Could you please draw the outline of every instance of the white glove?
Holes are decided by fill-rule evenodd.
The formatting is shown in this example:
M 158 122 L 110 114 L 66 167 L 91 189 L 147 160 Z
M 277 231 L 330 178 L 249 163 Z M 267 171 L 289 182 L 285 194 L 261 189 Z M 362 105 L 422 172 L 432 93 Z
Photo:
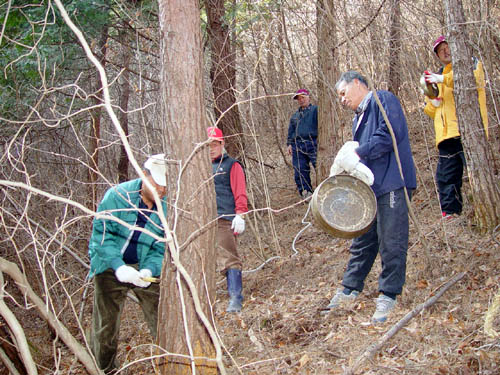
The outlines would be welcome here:
M 433 106 L 437 108 L 441 106 L 442 100 L 441 98 L 434 98 L 436 99 L 431 99 L 430 101 Z
M 329 176 L 331 177 L 339 174 L 343 172 L 343 169 L 334 161 L 330 169 L 330 172 Z
M 151 283 L 152 282 L 145 281 L 144 278 L 151 278 L 152 276 L 152 271 L 149 269 L 146 268 L 139 270 L 139 274 L 142 281 L 148 284 L 144 287 L 148 287 Z
M 140 274 L 137 270 L 130 266 L 122 265 L 115 270 L 115 275 L 118 280 L 123 283 L 131 283 L 139 287 L 143 287 L 144 288 L 151 284 L 142 280 Z
M 361 180 L 365 183 L 370 186 L 373 185 L 374 180 L 374 176 L 372 172 L 367 166 L 362 163 L 358 163 L 355 168 L 350 174 L 355 177 Z
M 241 234 L 244 232 L 245 228 L 245 222 L 243 218 L 239 215 L 237 214 L 232 221 L 231 229 L 232 229 L 234 234 L 236 235 Z
M 359 163 L 360 159 L 356 152 L 355 152 L 353 148 L 352 150 L 346 150 L 346 151 L 342 158 L 339 159 L 338 165 L 342 168 L 347 172 L 349 173 L 353 171 L 356 167 L 357 164 Z
M 429 83 L 443 83 L 444 79 L 443 75 L 437 74 L 431 72 L 425 71 L 424 73 L 425 77 L 425 81 Z
M 359 142 L 355 141 L 346 141 L 339 151 L 337 155 L 338 156 L 345 155 L 346 153 L 354 151 L 358 146 L 359 148 Z
M 355 149 L 360 146 L 357 141 L 347 141 L 341 148 L 338 152 L 331 167 L 330 172 L 330 176 L 333 176 L 342 173 L 344 170 L 347 171 L 345 167 L 342 164 L 342 160 L 350 153 L 355 153 Z M 359 157 L 358 160 L 359 162 Z

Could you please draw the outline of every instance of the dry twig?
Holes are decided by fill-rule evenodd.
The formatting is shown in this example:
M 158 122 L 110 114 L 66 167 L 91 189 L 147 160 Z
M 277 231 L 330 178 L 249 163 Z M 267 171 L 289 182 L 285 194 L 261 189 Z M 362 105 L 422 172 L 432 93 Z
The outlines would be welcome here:
M 435 295 L 428 299 L 423 303 L 416 306 L 413 310 L 408 313 L 388 331 L 375 343 L 371 345 L 363 352 L 361 356 L 357 358 L 353 366 L 344 371 L 344 375 L 354 375 L 361 364 L 365 362 L 365 360 L 373 358 L 376 352 L 380 350 L 390 339 L 414 317 L 427 308 L 431 306 L 452 286 L 465 276 L 465 272 L 461 272 L 455 276 L 442 287 Z

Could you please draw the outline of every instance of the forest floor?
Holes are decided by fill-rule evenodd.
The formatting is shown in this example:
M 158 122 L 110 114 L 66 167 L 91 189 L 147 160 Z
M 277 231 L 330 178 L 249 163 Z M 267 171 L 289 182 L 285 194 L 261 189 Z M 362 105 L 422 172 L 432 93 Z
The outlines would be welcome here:
M 386 323 L 377 325 L 370 324 L 378 292 L 377 281 L 381 266 L 378 258 L 366 281 L 365 289 L 352 307 L 326 315 L 320 314 L 340 284 L 349 255 L 349 241 L 331 237 L 314 225 L 308 227 L 297 237 L 294 250 L 292 244 L 298 233 L 311 218 L 307 203 L 301 202 L 295 190 L 291 170 L 284 167 L 269 179 L 271 202 L 275 232 L 270 231 L 269 214 L 262 210 L 258 216 L 259 225 L 248 223 L 246 232 L 241 236 L 239 249 L 244 258 L 244 307 L 240 314 L 226 314 L 227 298 L 225 281 L 221 276 L 217 284 L 214 312 L 216 327 L 224 346 L 224 363 L 228 374 L 342 374 L 405 315 L 436 294 L 441 287 L 455 275 L 464 272 L 466 276 L 452 286 L 435 304 L 415 316 L 377 351 L 371 359 L 361 362 L 355 374 L 500 374 L 500 340 L 487 336 L 483 329 L 485 315 L 500 286 L 500 245 L 491 234 L 481 234 L 473 224 L 472 213 L 466 180 L 464 184 L 465 210 L 461 216 L 448 220 L 442 220 L 432 175 L 436 162 L 435 151 L 422 143 L 415 147 L 419 186 L 411 202 L 419 224 L 411 223 L 405 287 L 392 314 Z M 121 374 L 153 374 L 152 361 L 142 360 L 150 353 L 152 340 L 138 305 L 129 300 L 122 316 L 119 361 L 130 365 Z M 86 373 L 65 346 L 49 339 L 51 344 L 47 345 L 47 328 L 34 313 L 33 318 L 26 319 L 24 328 L 35 343 L 39 336 L 38 358 L 46 356 L 47 371 L 39 369 L 40 374 L 82 374 Z M 90 298 L 85 309 L 84 328 L 90 325 L 91 302 Z M 272 256 L 279 256 L 258 270 L 252 271 Z M 47 370 L 54 367 L 54 358 L 58 358 L 59 371 Z M 500 317 L 494 320 L 494 328 L 500 332 Z M 266 207 L 260 202 L 252 202 L 255 207 Z

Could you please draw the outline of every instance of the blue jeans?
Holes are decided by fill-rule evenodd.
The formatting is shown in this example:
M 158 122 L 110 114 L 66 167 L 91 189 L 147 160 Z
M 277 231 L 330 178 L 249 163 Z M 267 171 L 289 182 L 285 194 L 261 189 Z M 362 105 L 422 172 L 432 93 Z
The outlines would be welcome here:
M 313 192 L 310 175 L 310 164 L 312 164 L 314 168 L 316 167 L 317 145 L 317 139 L 306 139 L 296 138 L 292 144 L 292 162 L 294 169 L 294 176 L 296 185 L 299 192 L 300 193 L 305 190 L 311 192 Z
M 368 232 L 353 240 L 350 249 L 351 255 L 343 278 L 342 285 L 347 288 L 362 291 L 364 287 L 364 282 L 373 265 L 378 253 L 380 253 L 382 265 L 382 271 L 379 277 L 379 291 L 399 295 L 405 282 L 406 262 L 408 245 L 409 225 L 408 210 L 403 189 L 402 188 L 377 197 L 377 214 L 374 222 Z M 411 191 L 407 191 L 409 195 L 411 199 Z

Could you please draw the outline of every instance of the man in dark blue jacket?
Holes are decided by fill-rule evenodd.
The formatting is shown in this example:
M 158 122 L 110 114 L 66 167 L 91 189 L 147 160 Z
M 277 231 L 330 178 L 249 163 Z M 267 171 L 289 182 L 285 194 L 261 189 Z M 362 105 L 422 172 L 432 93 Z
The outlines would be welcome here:
M 343 105 L 348 107 L 356 113 L 353 122 L 353 141 L 347 142 L 339 154 L 343 156 L 335 159 L 336 167 L 349 173 L 357 169 L 358 163 L 363 163 L 372 171 L 374 178 L 372 187 L 377 199 L 377 213 L 375 221 L 368 232 L 354 239 L 350 248 L 351 255 L 342 281 L 343 289 L 338 289 L 327 308 L 332 310 L 347 302 L 352 302 L 363 289 L 365 279 L 370 271 L 379 252 L 381 257 L 382 271 L 379 277 L 379 295 L 376 301 L 376 310 L 372 318 L 373 323 L 385 322 L 389 313 L 394 309 L 397 295 L 401 294 L 405 278 L 409 228 L 408 209 L 405 197 L 405 187 L 409 196 L 416 187 L 416 174 L 409 139 L 406 120 L 400 103 L 396 96 L 387 91 L 376 91 L 393 130 L 401 163 L 403 178 L 400 173 L 392 140 L 387 124 L 373 94 L 369 89 L 365 78 L 355 71 L 348 71 L 342 75 L 336 85 L 336 89 Z
M 312 195 L 313 190 L 310 175 L 310 163 L 316 168 L 317 144 L 318 125 L 317 122 L 317 107 L 310 104 L 309 92 L 304 89 L 299 89 L 294 96 L 294 100 L 298 100 L 299 108 L 291 117 L 288 130 L 287 145 L 287 150 L 288 154 L 292 155 L 292 161 L 296 186 L 301 197 L 306 198 Z

